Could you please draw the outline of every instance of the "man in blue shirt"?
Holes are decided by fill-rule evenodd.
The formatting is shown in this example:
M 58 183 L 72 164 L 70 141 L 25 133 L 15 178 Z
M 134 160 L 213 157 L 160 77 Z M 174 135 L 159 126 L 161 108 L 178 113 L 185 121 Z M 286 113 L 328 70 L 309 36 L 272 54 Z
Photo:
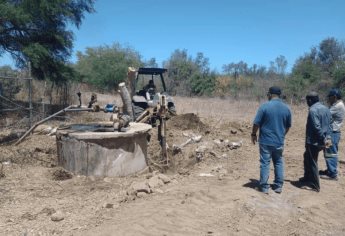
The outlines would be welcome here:
M 330 147 L 332 145 L 331 140 L 330 131 L 331 133 L 331 114 L 329 109 L 325 106 L 319 102 L 319 98 L 317 92 L 311 92 L 306 96 L 306 100 L 309 107 L 309 110 L 306 127 L 306 137 L 304 157 L 304 176 L 298 180 L 303 184 L 303 188 L 311 190 L 318 192 L 320 191 L 319 174 L 318 167 L 318 155 L 320 151 Z
M 281 193 L 284 179 L 284 163 L 282 153 L 283 155 L 285 136 L 291 126 L 291 112 L 288 106 L 280 99 L 281 91 L 279 87 L 274 86 L 269 88 L 267 95 L 269 101 L 261 105 L 258 110 L 253 123 L 251 138 L 254 145 L 258 141 L 259 141 L 260 153 L 260 191 L 267 194 L 269 190 L 269 186 L 268 182 L 270 169 L 270 160 L 272 159 L 274 166 L 274 172 L 275 176 L 272 188 L 276 193 Z M 257 131 L 260 130 L 259 135 L 259 140 L 257 138 Z

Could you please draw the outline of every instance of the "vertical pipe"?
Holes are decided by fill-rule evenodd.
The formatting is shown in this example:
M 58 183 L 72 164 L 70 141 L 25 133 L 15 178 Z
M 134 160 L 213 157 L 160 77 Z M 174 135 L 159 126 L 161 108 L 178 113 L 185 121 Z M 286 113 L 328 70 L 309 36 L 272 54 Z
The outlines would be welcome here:
M 123 82 L 119 84 L 119 88 L 121 97 L 123 102 L 123 111 L 127 116 L 128 114 L 133 122 L 134 120 L 134 116 L 132 106 L 132 101 L 129 93 L 126 87 L 124 82 Z

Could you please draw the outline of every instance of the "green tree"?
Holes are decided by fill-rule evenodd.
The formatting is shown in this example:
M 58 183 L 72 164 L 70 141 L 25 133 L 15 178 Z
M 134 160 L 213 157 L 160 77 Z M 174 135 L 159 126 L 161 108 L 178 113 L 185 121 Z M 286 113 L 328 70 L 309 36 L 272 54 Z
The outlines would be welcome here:
M 288 63 L 286 59 L 283 55 L 278 56 L 275 60 L 275 61 L 277 72 L 277 73 L 281 75 L 285 75 L 286 70 Z
M 168 60 L 164 63 L 164 67 L 168 69 L 168 91 L 170 94 L 189 95 L 210 95 L 214 91 L 216 82 L 216 76 L 215 72 L 211 72 L 209 66 L 209 58 L 204 57 L 203 53 L 199 52 L 195 58 L 188 55 L 187 50 L 182 50 L 176 49 L 172 54 Z
M 344 90 L 345 88 L 345 61 L 340 61 L 336 63 L 333 70 L 334 82 L 336 83 L 334 83 L 336 87 L 342 88 L 343 92 L 345 92 Z
M 322 71 L 320 66 L 317 62 L 316 54 L 315 54 L 313 49 L 311 52 L 307 53 L 303 56 L 297 59 L 292 69 L 292 72 L 289 79 L 287 81 L 287 93 L 293 98 L 299 102 L 305 94 L 307 89 L 310 90 L 318 90 L 319 83 L 322 79 Z
M 204 57 L 203 53 L 198 52 L 196 57 L 194 61 L 195 67 L 196 65 L 196 69 L 195 71 L 190 78 L 191 92 L 196 95 L 211 95 L 213 92 L 215 88 L 216 82 L 216 78 L 217 76 L 215 72 L 210 72 L 209 63 L 209 59 Z
M 93 9 L 94 0 L 14 0 L 0 0 L 0 56 L 5 52 L 9 53 L 16 62 L 18 67 L 23 68 L 30 61 L 33 75 L 39 79 L 44 79 L 48 78 L 57 83 L 62 82 L 73 76 L 73 70 L 65 63 L 72 53 L 73 39 L 73 35 L 72 31 L 67 29 L 69 24 L 79 27 L 84 17 L 85 12 L 92 13 Z
M 119 83 L 125 81 L 127 78 L 127 73 L 128 67 L 139 67 L 143 65 L 141 61 L 141 57 L 139 53 L 130 47 L 124 48 L 120 44 L 116 43 L 111 46 L 103 46 L 92 48 L 87 48 L 85 53 L 77 52 L 77 57 L 78 59 L 75 68 L 80 75 L 80 79 L 84 82 L 86 82 L 94 85 L 100 89 L 107 90 L 111 90 L 118 87 L 117 86 Z
M 318 56 L 321 64 L 323 67 L 323 69 L 327 71 L 331 71 L 336 62 L 341 61 L 345 59 L 345 49 L 344 44 L 339 42 L 334 38 L 327 38 L 320 43 L 319 48 Z
M 155 68 L 158 67 L 158 63 L 157 63 L 155 58 L 153 58 L 149 59 L 149 60 L 144 62 L 144 66 L 147 67 L 151 67 Z
M 191 89 L 189 82 L 189 80 L 192 75 L 196 70 L 196 67 L 191 56 L 189 56 L 186 49 L 182 50 L 176 49 L 171 55 L 169 59 L 163 63 L 164 67 L 168 69 L 167 88 L 168 92 L 173 95 L 177 94 L 182 95 L 190 95 Z
M 223 68 L 223 72 L 228 75 L 232 75 L 236 77 L 237 77 L 240 75 L 244 75 L 249 74 L 248 64 L 247 63 L 243 61 L 239 61 L 238 63 L 231 63 L 223 65 L 222 70 Z

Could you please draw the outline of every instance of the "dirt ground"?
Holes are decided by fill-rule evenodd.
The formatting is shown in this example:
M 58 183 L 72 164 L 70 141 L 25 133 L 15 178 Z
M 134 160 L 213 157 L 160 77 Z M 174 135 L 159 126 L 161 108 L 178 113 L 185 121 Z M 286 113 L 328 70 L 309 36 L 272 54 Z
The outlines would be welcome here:
M 293 126 L 287 137 L 285 149 L 285 181 L 283 191 L 280 195 L 272 191 L 267 195 L 257 191 L 259 173 L 258 146 L 250 144 L 251 121 L 259 104 L 255 102 L 232 102 L 214 99 L 188 99 L 176 98 L 176 105 L 179 115 L 168 121 L 169 168 L 164 167 L 159 161 L 159 145 L 157 141 L 157 129 L 152 129 L 148 155 L 150 169 L 132 176 L 117 178 L 99 178 L 74 175 L 65 171 L 57 166 L 55 136 L 39 135 L 32 135 L 17 146 L 7 144 L 0 147 L 0 235 L 186 235 L 345 235 L 345 181 L 344 138 L 340 145 L 339 181 L 321 180 L 321 192 L 317 193 L 296 187 L 295 182 L 303 173 L 304 129 L 307 111 L 306 107 L 292 107 L 293 115 Z M 73 118 L 78 121 L 92 121 L 105 118 L 104 113 L 101 117 L 89 113 Z M 196 140 L 196 136 L 201 136 L 201 140 L 192 142 L 183 147 L 180 151 L 173 147 L 183 144 L 190 138 Z M 324 159 L 320 154 L 319 161 L 320 170 L 325 168 Z M 269 177 L 272 183 L 273 168 Z M 209 104 L 209 109 L 205 109 L 205 103 Z M 142 188 L 134 187 L 144 183 Z

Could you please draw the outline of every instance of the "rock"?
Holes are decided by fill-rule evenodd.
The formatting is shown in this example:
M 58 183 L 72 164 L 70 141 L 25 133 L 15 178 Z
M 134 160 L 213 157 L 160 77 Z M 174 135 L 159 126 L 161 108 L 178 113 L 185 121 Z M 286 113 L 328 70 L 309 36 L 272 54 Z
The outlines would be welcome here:
M 187 169 L 182 168 L 178 170 L 178 173 L 181 175 L 190 175 L 190 171 Z
M 136 194 L 138 198 L 142 198 L 147 196 L 147 193 L 143 192 L 137 192 Z
M 146 175 L 146 179 L 149 179 L 154 176 L 153 173 L 149 173 Z
M 171 181 L 171 179 L 167 176 L 163 174 L 158 174 L 158 178 L 162 180 L 164 184 L 170 183 Z
M 33 220 L 35 220 L 37 217 L 37 215 L 33 215 L 30 213 L 27 212 L 21 216 L 22 219 Z
M 103 206 L 103 208 L 109 208 L 107 209 L 112 208 L 114 207 L 114 204 L 110 203 L 105 203 Z
M 298 222 L 299 221 L 303 223 L 306 223 L 306 220 L 302 218 L 298 218 Z
M 164 185 L 164 182 L 160 179 L 158 175 L 156 176 L 154 176 L 148 180 L 148 184 L 151 189 L 154 189 L 160 187 Z
M 207 149 L 207 147 L 203 145 L 202 146 L 198 146 L 196 150 L 195 149 L 196 154 L 196 158 L 198 162 L 202 160 L 205 154 L 205 152 Z
M 49 216 L 55 213 L 57 211 L 53 208 L 50 208 L 46 207 L 44 208 L 39 212 L 42 214 L 47 214 L 45 215 Z
M 215 151 L 210 151 L 209 154 L 215 157 L 217 157 L 217 153 L 213 152 Z
M 224 174 L 220 174 L 219 176 L 218 174 L 218 180 L 223 180 L 225 175 Z
M 222 142 L 218 139 L 217 139 L 213 141 L 215 144 L 220 145 Z
M 93 182 L 97 180 L 96 179 L 94 176 L 88 176 L 88 178 L 87 176 L 88 180 Z
M 235 130 L 230 130 L 231 135 L 232 134 L 236 134 L 238 132 Z
M 150 188 L 147 184 L 146 182 L 133 182 L 130 187 L 129 189 L 133 191 L 134 191 L 134 193 L 142 192 L 149 193 L 150 193 Z
M 164 191 L 158 188 L 156 189 L 155 190 L 154 188 L 153 193 L 160 193 L 160 194 L 164 193 Z
M 64 220 L 65 217 L 63 213 L 59 211 L 58 211 L 51 216 L 51 220 L 56 222 Z
M 107 183 L 111 183 L 112 182 L 112 178 L 108 177 L 106 177 L 102 180 Z

